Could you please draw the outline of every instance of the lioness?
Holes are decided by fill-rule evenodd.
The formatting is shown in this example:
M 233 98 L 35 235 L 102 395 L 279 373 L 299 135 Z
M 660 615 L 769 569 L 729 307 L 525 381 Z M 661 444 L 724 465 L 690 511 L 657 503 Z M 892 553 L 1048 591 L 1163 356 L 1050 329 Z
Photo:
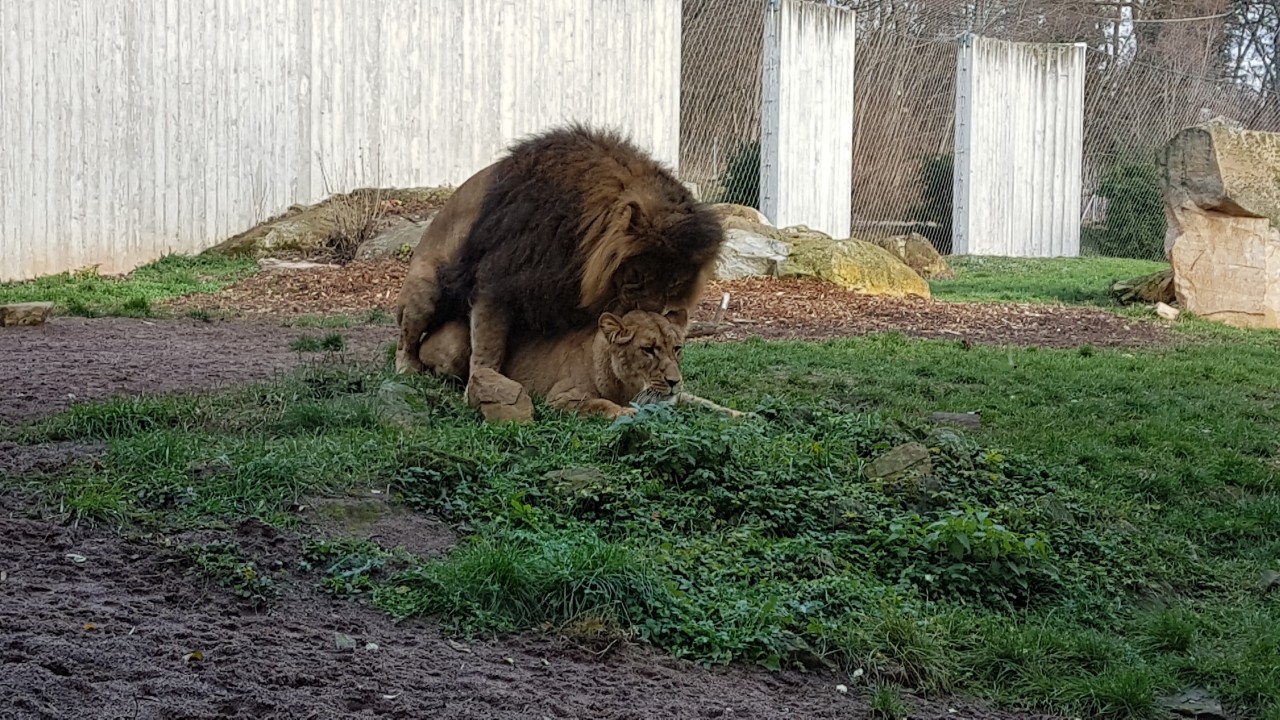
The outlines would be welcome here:
M 594 327 L 565 334 L 556 339 L 536 337 L 515 343 L 501 372 L 530 393 L 544 398 L 551 407 L 614 418 L 636 413 L 629 403 L 667 403 L 708 407 L 737 418 L 745 414 L 681 391 L 683 383 L 680 362 L 688 313 L 681 308 L 661 314 L 647 311 L 631 311 L 621 316 L 604 312 Z M 437 375 L 466 381 L 470 363 L 469 334 L 466 321 L 452 321 L 423 339 L 418 356 L 425 369 Z

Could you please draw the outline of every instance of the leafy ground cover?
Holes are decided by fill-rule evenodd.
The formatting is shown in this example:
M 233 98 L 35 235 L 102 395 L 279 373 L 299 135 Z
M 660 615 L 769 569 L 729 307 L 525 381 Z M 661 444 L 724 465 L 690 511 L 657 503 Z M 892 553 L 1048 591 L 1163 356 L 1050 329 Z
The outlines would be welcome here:
M 1153 717 L 1161 696 L 1201 685 L 1246 717 L 1280 718 L 1280 612 L 1273 587 L 1279 555 L 1280 385 L 1270 371 L 1280 359 L 1273 335 L 1236 333 L 1208 336 L 1158 351 L 1000 349 L 882 335 L 817 344 L 748 342 L 690 348 L 686 376 L 695 392 L 759 412 L 760 419 L 735 423 L 706 413 L 653 410 L 614 426 L 541 410 L 533 426 L 484 426 L 459 401 L 457 390 L 429 380 L 394 378 L 388 369 L 320 359 L 286 380 L 202 396 L 128 399 L 82 406 L 13 433 L 19 442 L 108 441 L 100 469 L 74 470 L 42 488 L 50 502 L 80 518 L 171 529 L 251 516 L 288 527 L 300 497 L 382 486 L 411 507 L 447 519 L 466 539 L 442 559 L 414 559 L 386 572 L 386 558 L 366 545 L 308 550 L 334 591 L 365 596 L 396 617 L 435 616 L 459 634 L 551 630 L 606 644 L 629 638 L 699 662 L 834 669 L 890 707 L 895 687 L 981 696 L 1016 706 L 1109 717 Z M 233 555 L 206 552 L 197 561 L 256 602 L 269 601 L 271 584 Z M 879 476 L 876 460 L 908 442 L 927 448 L 927 468 Z M 974 433 L 927 422 L 931 411 L 979 412 L 984 428 Z
M 304 499 L 380 487 L 410 509 L 446 519 L 464 540 L 441 558 L 392 552 L 367 542 L 312 542 L 296 558 L 334 595 L 367 599 L 395 618 L 436 617 L 461 637 L 498 631 L 551 632 L 605 648 L 627 639 L 708 664 L 735 662 L 835 672 L 886 717 L 903 714 L 902 689 L 983 697 L 1008 705 L 1093 717 L 1155 717 L 1165 696 L 1201 686 L 1238 716 L 1280 720 L 1280 388 L 1278 335 L 1179 321 L 1174 340 L 1151 348 L 1043 348 L 919 339 L 888 333 L 818 342 L 721 342 L 690 346 L 684 363 L 691 391 L 759 414 L 753 421 L 730 421 L 703 412 L 650 410 L 613 426 L 540 409 L 533 426 L 485 426 L 461 403 L 458 390 L 427 379 L 394 377 L 387 364 L 359 364 L 343 357 L 351 323 L 312 316 L 294 323 L 323 330 L 295 338 L 292 348 L 316 359 L 281 380 L 181 397 L 132 397 L 84 405 L 27 426 L 0 429 L 0 441 L 34 444 L 106 443 L 104 456 L 51 477 L 2 480 L 73 519 L 164 534 L 254 518 L 285 528 L 296 525 Z M 959 279 L 933 285 L 940 298 L 1105 304 L 1106 281 L 1159 269 L 1142 261 L 1003 261 L 958 258 Z M 7 299 L 58 299 L 67 311 L 126 312 L 130 297 L 157 298 L 193 287 L 209 292 L 251 269 L 222 260 L 167 259 L 120 282 L 86 277 L 0 287 Z M 188 549 L 191 567 L 255 607 L 278 602 L 281 568 L 257 563 L 234 545 L 212 543 Z M 977 413 L 983 426 L 974 432 L 931 422 L 932 412 Z M 906 456 L 910 467 L 893 473 L 887 458 Z

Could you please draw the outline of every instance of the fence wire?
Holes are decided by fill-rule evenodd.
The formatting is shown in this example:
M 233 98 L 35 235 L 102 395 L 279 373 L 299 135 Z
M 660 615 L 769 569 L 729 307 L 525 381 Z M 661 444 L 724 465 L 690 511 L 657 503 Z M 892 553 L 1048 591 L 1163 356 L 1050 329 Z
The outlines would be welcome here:
M 1247 65 L 1231 54 L 1231 15 L 1222 13 L 1223 0 L 1168 0 L 1100 5 L 1090 0 L 838 0 L 857 13 L 855 141 L 853 155 L 852 228 L 856 236 L 921 232 L 943 251 L 950 252 L 956 66 L 961 35 L 970 31 L 991 38 L 1024 42 L 1083 42 L 1088 46 L 1085 97 L 1083 186 L 1080 200 L 1081 254 L 1163 260 L 1165 223 L 1156 156 L 1161 147 L 1181 128 L 1222 115 L 1249 129 L 1280 131 L 1280 101 L 1238 72 Z M 766 2 L 762 0 L 684 0 L 683 11 L 680 172 L 709 200 L 758 205 L 762 37 Z
M 681 110 L 680 166 L 682 178 L 697 185 L 705 200 L 759 206 L 759 176 L 763 41 L 765 4 L 762 0 L 685 0 L 682 5 Z

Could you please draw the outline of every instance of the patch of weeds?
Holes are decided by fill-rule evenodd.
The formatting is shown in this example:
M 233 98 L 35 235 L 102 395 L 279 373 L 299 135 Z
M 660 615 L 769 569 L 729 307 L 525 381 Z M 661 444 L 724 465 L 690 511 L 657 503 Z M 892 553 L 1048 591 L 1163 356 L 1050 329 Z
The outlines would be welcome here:
M 869 693 L 868 701 L 871 717 L 883 720 L 904 720 L 908 717 L 909 709 L 898 686 L 886 683 L 873 686 Z
M 451 552 L 445 560 L 429 563 L 401 574 L 375 592 L 375 601 L 399 618 L 418 614 L 440 616 L 466 632 L 527 629 L 548 625 L 561 627 L 590 617 L 628 627 L 673 605 L 673 598 L 652 560 L 636 550 L 582 533 L 531 534 L 512 531 L 495 537 L 476 538 Z
M 1144 624 L 1143 630 L 1149 647 L 1158 652 L 1167 653 L 1184 653 L 1190 650 L 1195 642 L 1198 623 L 1193 615 L 1178 609 L 1168 609 L 1152 614 Z
M 153 313 L 150 300 L 144 296 L 133 296 L 121 303 L 119 307 L 119 314 L 123 316 L 132 317 L 150 317 Z
M 850 671 L 867 677 L 870 681 L 900 683 L 913 687 L 945 691 L 951 687 L 955 670 L 954 652 L 943 629 L 932 619 L 921 616 L 917 607 L 888 601 L 869 607 L 857 616 L 843 619 L 827 631 L 827 642 Z
M 164 429 L 196 429 L 206 416 L 207 404 L 198 398 L 177 396 L 165 397 L 141 396 L 125 396 L 99 403 L 76 405 L 63 412 L 26 428 L 20 436 L 25 443 L 83 440 L 100 441 L 106 439 L 117 438 Z
M 333 196 L 329 203 L 334 228 L 324 243 L 333 262 L 344 265 L 354 260 L 359 248 L 376 234 L 379 223 L 387 209 L 381 189 L 360 189 L 350 193 Z
M 395 319 L 393 315 L 389 313 L 381 307 L 376 307 L 368 310 L 361 318 L 362 324 L 371 325 L 387 326 L 395 324 Z
M 212 322 L 212 315 L 207 309 L 196 308 L 187 311 L 187 317 L 194 320 L 207 323 Z
M 370 541 L 358 539 L 340 539 L 336 540 L 314 540 L 304 543 L 303 558 L 299 567 L 304 571 L 321 573 L 323 577 L 321 584 L 325 590 L 337 596 L 351 596 L 370 592 L 374 587 L 385 566 L 395 557 Z
M 203 576 L 230 590 L 234 595 L 255 607 L 264 607 L 274 602 L 280 595 L 279 587 L 269 573 L 259 569 L 253 560 L 246 558 L 238 543 L 227 541 L 219 541 L 186 548 L 185 553 L 197 571 Z
M 291 349 L 298 353 L 315 352 L 339 352 L 345 349 L 345 339 L 341 334 L 331 333 L 319 338 L 308 334 L 301 335 L 291 343 Z
M 377 412 L 371 400 L 362 396 L 333 399 L 295 402 L 288 405 L 275 425 L 281 434 L 312 433 L 328 430 L 357 429 L 371 429 L 380 426 Z

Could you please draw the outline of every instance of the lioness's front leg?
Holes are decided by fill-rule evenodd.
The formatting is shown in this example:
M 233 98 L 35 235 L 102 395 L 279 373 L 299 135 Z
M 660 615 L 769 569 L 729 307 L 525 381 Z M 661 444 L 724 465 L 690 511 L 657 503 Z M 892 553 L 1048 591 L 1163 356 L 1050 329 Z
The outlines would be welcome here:
M 579 396 L 563 396 L 549 399 L 549 404 L 559 409 L 575 412 L 584 415 L 600 415 L 610 419 L 615 419 L 622 416 L 636 414 L 635 408 L 621 406 L 607 399 L 599 398 L 584 399 Z
M 682 392 L 677 396 L 676 405 L 701 407 L 723 413 L 735 418 L 746 417 L 751 415 L 718 404 L 710 400 L 686 392 Z

